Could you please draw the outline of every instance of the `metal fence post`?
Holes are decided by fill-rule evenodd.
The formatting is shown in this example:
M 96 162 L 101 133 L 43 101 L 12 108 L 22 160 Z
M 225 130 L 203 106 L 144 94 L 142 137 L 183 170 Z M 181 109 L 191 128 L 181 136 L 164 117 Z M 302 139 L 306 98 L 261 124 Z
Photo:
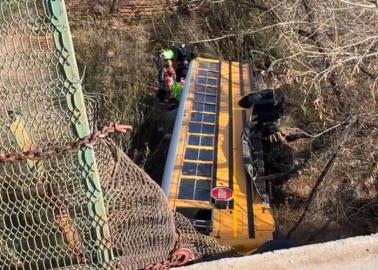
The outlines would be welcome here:
M 62 62 L 64 78 L 64 83 L 68 90 L 66 98 L 70 109 L 74 116 L 72 120 L 78 137 L 83 138 L 91 134 L 91 132 L 85 108 L 84 99 L 79 73 L 75 56 L 74 48 L 65 5 L 64 0 L 44 0 L 51 17 L 51 21 L 54 26 L 54 38 L 56 47 L 62 54 L 61 60 Z M 98 263 L 101 265 L 107 264 L 113 257 L 111 249 L 111 238 L 107 218 L 106 208 L 104 203 L 104 199 L 98 172 L 96 162 L 94 151 L 92 147 L 87 147 L 80 150 L 78 154 L 83 176 L 86 182 L 86 194 L 88 202 L 89 216 L 90 214 L 96 233 L 96 243 Z

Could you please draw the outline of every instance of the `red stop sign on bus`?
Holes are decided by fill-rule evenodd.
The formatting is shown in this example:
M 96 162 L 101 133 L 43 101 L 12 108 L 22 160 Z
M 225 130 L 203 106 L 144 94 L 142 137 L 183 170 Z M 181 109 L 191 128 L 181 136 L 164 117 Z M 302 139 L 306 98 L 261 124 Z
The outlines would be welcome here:
M 233 198 L 233 192 L 230 188 L 226 187 L 216 187 L 211 190 L 211 197 L 216 200 L 219 201 L 231 201 Z

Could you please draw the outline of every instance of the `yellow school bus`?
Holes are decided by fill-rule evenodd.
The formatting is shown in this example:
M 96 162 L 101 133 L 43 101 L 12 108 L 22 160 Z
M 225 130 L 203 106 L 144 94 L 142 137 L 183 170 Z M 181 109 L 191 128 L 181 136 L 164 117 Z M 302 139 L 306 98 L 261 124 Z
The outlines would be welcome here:
M 162 187 L 171 208 L 189 218 L 198 231 L 216 238 L 219 243 L 233 246 L 241 254 L 250 254 L 268 241 L 273 239 L 276 229 L 273 215 L 266 192 L 259 189 L 263 184 L 256 182 L 256 178 L 248 171 L 245 152 L 251 149 L 243 150 L 243 146 L 249 148 L 242 138 L 247 127 L 251 111 L 240 107 L 239 102 L 242 97 L 253 91 L 253 77 L 249 65 L 235 62 L 198 58 L 191 63 L 183 92 L 173 133 L 163 178 Z M 232 200 L 227 201 L 230 197 L 222 199 L 212 197 L 212 191 L 216 191 L 219 187 L 227 192 L 232 192 Z

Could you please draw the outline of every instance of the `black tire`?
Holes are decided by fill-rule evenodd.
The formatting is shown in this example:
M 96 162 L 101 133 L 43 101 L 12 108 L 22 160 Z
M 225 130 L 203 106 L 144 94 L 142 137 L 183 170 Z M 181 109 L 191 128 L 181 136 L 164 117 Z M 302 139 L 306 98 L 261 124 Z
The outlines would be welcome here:
M 265 89 L 255 93 L 252 93 L 243 97 L 239 102 L 239 106 L 243 108 L 249 108 L 253 106 L 257 107 L 268 106 L 276 106 L 280 104 L 284 104 L 285 98 L 284 94 L 282 90 Z
M 278 120 L 282 116 L 284 112 L 284 107 L 285 97 L 282 90 L 278 90 L 266 89 L 256 93 L 252 93 L 244 97 L 239 101 L 239 105 L 243 108 L 251 108 L 253 105 L 253 114 L 257 116 L 257 121 L 261 123 L 270 122 L 274 122 Z

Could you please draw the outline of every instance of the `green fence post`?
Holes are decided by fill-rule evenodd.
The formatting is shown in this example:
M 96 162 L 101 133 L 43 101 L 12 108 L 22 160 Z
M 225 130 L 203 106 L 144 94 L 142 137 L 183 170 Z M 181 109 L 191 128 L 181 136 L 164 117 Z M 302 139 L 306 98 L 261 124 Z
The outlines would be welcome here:
M 54 37 L 56 47 L 62 54 L 64 60 L 62 64 L 65 78 L 65 86 L 68 90 L 67 95 L 67 100 L 69 108 L 74 115 L 72 120 L 74 124 L 77 134 L 80 139 L 90 135 L 91 132 L 85 108 L 84 98 L 78 69 L 77 65 L 69 23 L 64 0 L 44 0 L 51 15 L 51 21 L 55 28 Z M 89 213 L 93 221 L 93 225 L 96 231 L 96 243 L 98 263 L 103 265 L 112 260 L 113 256 L 111 248 L 111 238 L 107 218 L 106 208 L 104 203 L 104 199 L 98 172 L 96 162 L 94 151 L 92 147 L 87 147 L 79 150 L 79 159 L 83 172 L 83 176 L 86 180 L 86 194 L 89 205 L 88 204 Z

